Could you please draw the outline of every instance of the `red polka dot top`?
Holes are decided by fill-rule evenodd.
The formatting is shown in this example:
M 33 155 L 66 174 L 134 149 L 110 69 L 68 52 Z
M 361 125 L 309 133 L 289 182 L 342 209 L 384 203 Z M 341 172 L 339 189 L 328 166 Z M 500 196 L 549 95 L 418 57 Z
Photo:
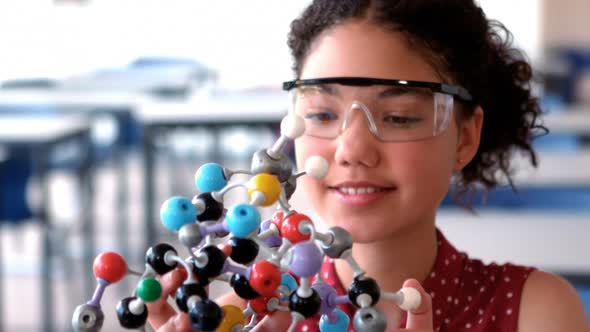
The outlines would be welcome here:
M 433 270 L 422 284 L 426 291 L 432 296 L 433 308 L 434 331 L 446 332 L 469 331 L 500 331 L 505 332 L 517 330 L 518 317 L 521 294 L 525 281 L 533 268 L 510 264 L 498 265 L 494 263 L 487 265 L 476 259 L 469 258 L 466 254 L 455 249 L 446 239 L 441 232 L 437 229 L 438 250 Z M 324 281 L 334 287 L 339 295 L 346 295 L 346 290 L 337 277 L 333 260 L 328 258 L 324 261 L 321 272 Z M 299 323 L 296 330 L 309 332 L 314 331 L 319 331 L 318 323 L 319 315 L 310 318 Z M 356 308 L 350 304 L 339 306 L 352 320 Z M 351 322 L 348 331 L 353 331 Z M 404 321 L 401 326 L 406 326 Z

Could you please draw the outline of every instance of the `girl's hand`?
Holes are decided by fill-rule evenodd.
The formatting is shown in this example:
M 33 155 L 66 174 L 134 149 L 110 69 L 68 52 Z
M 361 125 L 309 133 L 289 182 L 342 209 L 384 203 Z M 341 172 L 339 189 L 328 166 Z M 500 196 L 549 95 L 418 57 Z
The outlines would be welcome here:
M 174 296 L 176 289 L 183 283 L 186 278 L 186 272 L 182 269 L 178 268 L 168 273 L 159 279 L 162 287 L 162 297 L 158 300 L 152 303 L 147 304 L 149 312 L 148 320 L 151 326 L 158 332 L 194 332 L 189 321 L 187 313 L 177 313 L 174 309 L 167 301 L 167 297 L 170 295 Z M 406 327 L 400 331 L 411 332 L 433 332 L 433 326 L 432 301 L 430 296 L 423 288 L 417 280 L 411 279 L 405 281 L 402 287 L 412 287 L 416 289 L 420 292 L 422 299 L 420 306 L 416 309 L 408 313 Z M 287 312 L 278 311 L 267 316 L 260 321 L 251 332 L 282 331 L 286 331 L 291 323 L 291 315 Z
M 406 327 L 400 331 L 413 332 L 432 332 L 433 330 L 432 298 L 423 288 L 417 280 L 413 279 L 409 279 L 404 282 L 403 287 L 412 287 L 419 291 L 421 296 L 421 303 L 417 309 L 408 312 L 406 323 Z
M 162 287 L 162 294 L 161 298 L 154 302 L 147 304 L 148 310 L 148 323 L 158 332 L 190 332 L 195 331 L 191 326 L 187 313 L 177 313 L 176 310 L 166 301 L 169 295 L 174 297 L 177 289 L 184 282 L 187 277 L 187 273 L 183 268 L 178 268 L 170 272 L 159 278 L 159 281 Z
M 422 299 L 419 307 L 412 311 L 408 312 L 406 323 L 406 327 L 397 331 L 410 332 L 433 332 L 432 300 L 430 295 L 426 292 L 417 280 L 413 279 L 409 279 L 404 282 L 403 287 L 412 287 L 419 291 Z M 255 332 L 286 331 L 291 323 L 291 315 L 287 312 L 280 312 L 278 311 L 262 319 L 252 331 Z M 387 331 L 391 331 L 390 327 Z
M 290 325 L 292 320 L 291 316 L 289 312 L 277 311 L 273 313 L 264 317 L 250 332 L 266 332 L 283 331 L 287 331 Z

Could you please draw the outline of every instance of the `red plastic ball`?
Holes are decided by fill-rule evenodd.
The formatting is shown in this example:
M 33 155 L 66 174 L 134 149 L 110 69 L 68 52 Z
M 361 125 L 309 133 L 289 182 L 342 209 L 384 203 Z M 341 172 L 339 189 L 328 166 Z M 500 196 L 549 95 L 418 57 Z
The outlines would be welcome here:
M 279 231 L 280 231 L 282 222 L 283 222 L 284 216 L 284 212 L 281 210 L 277 210 L 272 216 L 270 220 L 272 224 L 274 224 Z
M 268 310 L 268 301 L 273 298 L 277 298 L 278 300 L 278 296 L 274 295 L 275 296 L 261 296 L 248 302 L 253 311 L 258 315 L 265 315 L 276 310 Z
M 231 245 L 227 244 L 220 248 L 226 257 L 230 257 L 232 253 L 232 249 Z
M 299 229 L 299 225 L 304 222 L 307 222 L 313 225 L 313 223 L 309 217 L 304 214 L 296 213 L 291 215 L 284 219 L 281 225 L 280 232 L 281 236 L 287 239 L 292 243 L 295 244 L 300 242 L 309 240 L 312 234 L 303 234 Z
M 267 261 L 261 261 L 252 265 L 250 275 L 249 281 L 251 286 L 255 291 L 263 296 L 271 296 L 275 294 L 275 292 L 281 283 L 281 273 L 279 267 Z
M 301 321 L 297 324 L 295 328 L 295 332 L 320 332 L 318 322 L 321 316 L 320 314 L 316 314 L 316 315 Z
M 108 281 L 110 283 L 115 283 L 121 280 L 125 275 L 127 271 L 127 265 L 123 257 L 117 253 L 113 252 L 103 252 L 96 257 L 93 264 L 93 270 L 95 277 Z

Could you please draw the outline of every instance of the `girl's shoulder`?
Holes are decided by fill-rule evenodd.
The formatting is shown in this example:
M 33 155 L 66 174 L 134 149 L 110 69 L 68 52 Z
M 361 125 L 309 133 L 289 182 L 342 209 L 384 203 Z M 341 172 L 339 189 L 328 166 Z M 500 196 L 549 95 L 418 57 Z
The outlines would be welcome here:
M 585 310 L 584 306 L 576 290 L 568 281 L 561 277 L 544 271 L 536 270 L 531 273 L 524 286 L 521 302 L 518 326 L 518 330 L 523 332 L 534 331 L 590 331 L 590 327 Z
M 438 252 L 436 261 L 431 273 L 424 283 L 425 288 L 433 298 L 433 309 L 435 330 L 444 331 L 455 331 L 465 329 L 476 331 L 492 330 L 507 331 L 516 331 L 517 327 L 521 299 L 526 281 L 535 270 L 531 267 L 508 263 L 504 264 L 491 263 L 487 264 L 478 259 L 471 258 L 466 254 L 457 250 L 438 231 Z

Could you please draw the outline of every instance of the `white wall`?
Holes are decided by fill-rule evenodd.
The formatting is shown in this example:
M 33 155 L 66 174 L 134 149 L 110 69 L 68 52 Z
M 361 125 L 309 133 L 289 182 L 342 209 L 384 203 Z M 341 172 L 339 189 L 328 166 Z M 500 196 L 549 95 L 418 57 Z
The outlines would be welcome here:
M 478 0 L 481 6 L 488 17 L 501 21 L 514 35 L 516 44 L 525 51 L 531 60 L 537 61 L 540 55 L 542 47 L 541 29 L 542 27 L 542 0 Z M 554 0 L 546 0 L 548 1 L 559 2 Z
M 221 84 L 231 86 L 276 83 L 291 77 L 290 58 L 286 44 L 286 37 L 290 21 L 297 16 L 309 0 L 272 1 L 266 0 L 218 0 L 214 1 L 190 0 L 94 0 L 83 6 L 67 5 L 56 6 L 52 0 L 2 0 L 0 7 L 0 80 L 21 77 L 34 77 L 45 76 L 58 78 L 92 71 L 99 68 L 121 67 L 140 55 L 171 55 L 193 57 L 221 70 Z M 482 7 L 492 17 L 500 19 L 514 32 L 517 41 L 534 57 L 539 46 L 538 25 L 539 0 L 481 0 Z
M 590 1 L 586 0 L 538 0 L 543 3 L 542 17 L 543 23 L 541 33 L 543 43 L 548 46 L 573 46 L 586 48 L 590 48 Z
M 245 85 L 262 82 L 280 82 L 291 77 L 290 58 L 286 44 L 286 37 L 290 21 L 297 16 L 308 0 L 280 1 L 254 0 L 181 1 L 103 0 L 90 1 L 87 6 L 55 5 L 49 0 L 2 0 L 0 7 L 0 80 L 25 76 L 33 77 L 44 76 L 57 78 L 99 69 L 125 65 L 136 57 L 143 55 L 170 55 L 193 57 L 221 70 L 221 77 L 227 85 Z

